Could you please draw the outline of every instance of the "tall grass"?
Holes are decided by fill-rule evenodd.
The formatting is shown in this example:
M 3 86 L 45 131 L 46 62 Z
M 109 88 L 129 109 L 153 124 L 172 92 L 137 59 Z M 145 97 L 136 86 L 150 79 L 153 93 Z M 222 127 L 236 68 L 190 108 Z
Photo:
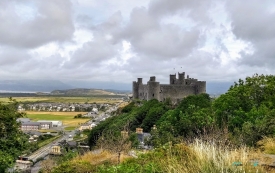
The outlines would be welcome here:
M 92 172 L 109 173 L 144 173 L 142 172 L 151 173 L 266 173 L 266 172 L 270 173 L 275 172 L 274 170 L 268 170 L 264 167 L 259 165 L 262 163 L 267 163 L 262 153 L 255 152 L 254 150 L 244 146 L 237 148 L 232 147 L 212 141 L 207 142 L 197 139 L 192 142 L 173 145 L 170 143 L 152 151 L 148 151 L 138 155 L 138 158 L 129 158 L 130 156 L 123 158 L 123 162 L 119 164 L 116 164 L 116 155 L 108 152 L 103 152 L 95 154 L 91 152 L 73 159 L 70 164 L 66 164 L 66 168 L 71 167 L 68 165 L 74 165 L 81 162 L 89 164 L 93 168 Z M 60 166 L 57 170 L 63 171 Z M 256 160 L 260 164 L 255 164 Z M 81 169 L 81 166 L 77 167 Z
M 167 158 L 160 158 L 159 162 L 163 165 L 167 165 L 163 167 L 164 172 L 171 173 L 196 173 L 200 172 L 205 173 L 233 173 L 256 172 L 266 172 L 263 167 L 257 166 L 256 161 L 261 161 L 260 159 L 261 157 L 259 153 L 255 152 L 244 146 L 239 148 L 233 148 L 223 145 L 219 145 L 215 142 L 204 142 L 198 139 L 193 142 L 186 145 L 180 144 L 174 147 L 167 150 Z

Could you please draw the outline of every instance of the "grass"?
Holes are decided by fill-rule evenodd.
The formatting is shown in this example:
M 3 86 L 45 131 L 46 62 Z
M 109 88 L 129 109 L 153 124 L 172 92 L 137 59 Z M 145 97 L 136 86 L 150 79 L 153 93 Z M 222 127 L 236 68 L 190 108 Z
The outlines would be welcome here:
M 64 131 L 65 130 L 66 131 L 70 131 L 75 129 L 77 127 L 75 126 L 68 126 L 70 127 L 65 127 Z
M 56 130 L 48 129 L 40 129 L 39 132 L 44 133 L 51 132 L 52 133 L 56 133 L 54 132 L 58 133 L 57 132 Z
M 55 136 L 51 138 L 46 140 L 39 143 L 38 144 L 39 149 L 40 148 L 52 142 L 60 137 L 62 135 L 57 135 L 59 136 Z
M 168 144 L 152 151 L 140 154 L 138 154 L 138 158 L 129 158 L 129 156 L 123 158 L 124 161 L 120 164 L 116 164 L 117 154 L 113 153 L 103 152 L 97 154 L 90 152 L 82 156 L 79 156 L 67 163 L 67 168 L 72 169 L 69 165 L 79 165 L 78 169 L 81 173 L 82 168 L 87 168 L 87 165 L 93 165 L 94 172 L 103 173 L 131 172 L 139 173 L 148 172 L 183 173 L 199 173 L 197 172 L 206 173 L 238 173 L 251 172 L 264 173 L 268 172 L 270 173 L 275 172 L 274 170 L 258 165 L 254 165 L 253 160 L 257 159 L 259 164 L 265 163 L 270 165 L 271 161 L 266 160 L 262 153 L 258 153 L 251 149 L 244 146 L 238 148 L 234 148 L 213 142 L 204 142 L 200 140 L 195 140 L 194 142 L 187 144 L 182 143 L 173 146 Z M 85 165 L 81 165 L 81 163 L 85 163 Z M 88 169 L 84 171 L 92 171 Z
M 271 138 L 265 137 L 263 139 L 257 142 L 257 144 L 262 151 L 266 154 L 273 154 L 274 156 L 275 152 L 275 137 Z
M 45 120 L 55 120 L 62 121 L 64 126 L 65 126 L 70 129 L 73 128 L 77 127 L 79 124 L 84 123 L 89 120 L 85 119 L 75 119 L 74 117 L 75 115 L 80 113 L 83 114 L 87 112 L 40 112 L 30 111 L 26 111 L 26 113 L 27 117 L 31 119 L 32 121 Z

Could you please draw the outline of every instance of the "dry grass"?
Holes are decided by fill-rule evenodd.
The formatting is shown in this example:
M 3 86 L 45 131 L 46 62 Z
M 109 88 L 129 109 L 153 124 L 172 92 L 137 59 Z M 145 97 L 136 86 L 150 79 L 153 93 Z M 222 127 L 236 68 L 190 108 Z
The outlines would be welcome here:
M 266 138 L 264 138 L 261 140 L 257 142 L 257 144 L 262 151 L 266 154 L 273 154 L 274 156 L 275 152 L 275 140 L 274 136 L 273 138 L 264 137 Z
M 57 115 L 63 115 L 61 116 L 66 115 L 66 116 L 69 115 L 74 116 L 78 114 L 84 114 L 88 112 L 49 112 L 35 111 L 26 111 L 25 110 L 26 114 L 30 115 L 35 114 L 35 115 L 42 114 Z
M 84 161 L 88 161 L 90 164 L 95 165 L 99 165 L 107 161 L 110 163 L 115 164 L 117 164 L 117 154 L 115 153 L 111 153 L 107 151 L 99 151 L 99 153 L 89 152 L 84 155 L 80 156 L 78 156 L 71 161 L 73 162 Z M 130 158 L 130 156 L 121 154 L 121 161 L 126 160 L 124 159 Z
M 187 144 L 178 144 L 174 146 L 169 144 L 150 152 L 149 153 L 135 159 L 129 156 L 122 155 L 122 161 L 131 158 L 130 162 L 123 162 L 117 165 L 117 154 L 104 151 L 96 154 L 92 152 L 89 152 L 82 156 L 78 156 L 72 160 L 69 164 L 76 165 L 81 162 L 85 163 L 88 162 L 94 168 L 103 164 L 107 165 L 102 167 L 94 172 L 106 172 L 110 171 L 113 173 L 122 172 L 126 172 L 130 170 L 133 172 L 133 167 L 135 172 L 153 172 L 178 173 L 268 173 L 273 173 L 275 172 L 272 168 L 268 168 L 263 166 L 254 166 L 252 160 L 258 160 L 260 164 L 266 162 L 266 161 L 262 154 L 254 151 L 247 147 L 233 148 L 215 143 L 216 142 L 204 142 L 200 140 L 195 140 L 194 142 Z M 241 163 L 238 166 L 233 163 Z
M 128 105 L 130 103 L 126 102 L 122 102 L 119 106 L 120 107 L 124 107 Z
M 165 164 L 168 165 L 162 168 L 168 173 L 193 173 L 202 172 L 206 173 L 219 172 L 225 172 L 223 173 L 232 172 L 236 173 L 247 172 L 266 172 L 266 168 L 259 166 L 254 166 L 255 161 L 258 161 L 259 165 L 265 163 L 270 163 L 270 161 L 260 153 L 250 149 L 246 147 L 235 148 L 235 149 L 225 146 L 220 146 L 213 142 L 202 142 L 201 140 L 197 140 L 192 143 L 187 145 L 181 144 L 177 147 L 182 148 L 176 151 L 176 153 L 171 150 L 167 150 L 167 158 L 161 159 L 159 161 L 161 165 Z M 272 172 L 272 169 L 267 172 Z
M 90 119 L 75 119 L 74 116 L 80 113 L 81 114 L 87 113 L 85 112 L 40 112 L 30 111 L 26 111 L 27 117 L 33 120 L 33 121 L 44 120 L 55 120 L 62 121 L 64 126 L 73 127 L 77 127 L 79 124 L 84 123 Z

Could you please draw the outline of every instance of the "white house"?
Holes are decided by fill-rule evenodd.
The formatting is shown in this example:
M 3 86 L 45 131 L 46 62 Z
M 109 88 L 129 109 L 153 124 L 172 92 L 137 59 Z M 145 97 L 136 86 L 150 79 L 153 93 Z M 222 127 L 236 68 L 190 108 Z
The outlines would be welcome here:
M 79 127 L 80 132 L 81 131 L 86 129 L 90 130 L 97 125 L 93 123 L 85 123 L 83 124 Z
M 48 120 L 40 120 L 36 122 L 51 122 L 52 123 L 52 127 L 61 127 L 63 125 L 62 121 L 58 121 Z

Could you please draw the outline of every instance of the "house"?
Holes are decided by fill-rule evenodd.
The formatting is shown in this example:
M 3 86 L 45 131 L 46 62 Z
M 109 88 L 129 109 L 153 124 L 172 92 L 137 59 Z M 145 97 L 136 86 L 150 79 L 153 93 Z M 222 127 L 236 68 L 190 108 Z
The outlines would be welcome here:
M 50 149 L 50 150 L 49 154 L 54 155 L 61 155 L 62 154 L 61 150 L 61 146 L 59 145 L 53 145 Z
M 60 142 L 59 141 L 59 145 L 67 151 L 77 149 L 78 147 L 78 143 L 75 141 L 68 141 L 64 140 Z
M 25 133 L 27 134 L 34 137 L 35 138 L 36 138 L 42 135 L 41 132 L 37 131 L 29 131 Z
M 139 147 L 144 149 L 148 149 L 150 147 L 145 145 L 144 145 L 146 140 L 150 139 L 151 135 L 150 133 L 144 133 L 142 128 L 136 128 L 136 132 L 139 143 Z
M 28 118 L 18 118 L 16 121 L 21 123 L 26 122 L 30 122 L 32 121 Z
M 21 124 L 21 130 L 24 131 L 31 131 L 36 130 L 36 131 L 40 129 L 40 125 L 42 125 L 38 122 L 24 122 L 22 123 Z
M 86 129 L 90 130 L 97 125 L 93 123 L 83 123 L 85 124 L 81 124 L 79 128 L 80 131 L 86 130 Z
M 95 108 L 92 109 L 92 113 L 93 111 L 96 115 L 98 112 L 98 108 L 93 107 Z
M 53 127 L 52 122 L 40 122 L 41 126 L 40 124 L 40 129 L 49 129 Z
M 62 121 L 58 121 L 48 120 L 40 120 L 36 122 L 47 123 L 52 123 L 52 127 L 61 127 L 63 125 Z
M 17 109 L 19 111 L 25 111 L 25 108 L 23 108 L 23 105 L 19 105 Z

